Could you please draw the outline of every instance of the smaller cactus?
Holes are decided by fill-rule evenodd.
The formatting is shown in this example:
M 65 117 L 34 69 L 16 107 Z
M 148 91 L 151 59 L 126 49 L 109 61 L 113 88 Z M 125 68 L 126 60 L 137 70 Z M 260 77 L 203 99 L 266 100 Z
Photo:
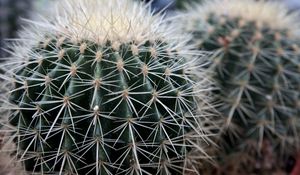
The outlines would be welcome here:
M 299 25 L 294 15 L 289 15 L 286 9 L 276 3 L 266 2 L 257 2 L 253 0 L 229 0 L 225 2 L 221 0 L 212 0 L 192 9 L 184 16 L 183 21 L 184 30 L 194 34 L 193 42 L 198 45 L 201 49 L 215 52 L 212 68 L 215 73 L 214 77 L 218 83 L 220 90 L 216 91 L 218 97 L 223 103 L 218 109 L 225 119 L 225 128 L 221 143 L 224 148 L 221 160 L 228 162 L 229 155 L 239 155 L 244 158 L 249 157 L 242 166 L 244 170 L 249 168 L 249 160 L 252 159 L 256 162 L 265 162 L 260 160 L 265 159 L 270 155 L 283 159 L 294 154 L 299 147 L 300 113 L 300 41 L 297 29 Z M 268 169 L 272 169 L 278 162 L 269 162 Z M 255 169 L 264 169 L 260 167 L 251 167 Z

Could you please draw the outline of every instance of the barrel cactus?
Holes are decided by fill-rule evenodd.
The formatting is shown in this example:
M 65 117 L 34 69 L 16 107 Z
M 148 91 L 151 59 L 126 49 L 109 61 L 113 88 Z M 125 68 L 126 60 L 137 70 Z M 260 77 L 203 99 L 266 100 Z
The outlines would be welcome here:
M 234 155 L 246 159 L 241 169 L 246 170 L 255 164 L 255 169 L 261 168 L 258 162 L 265 161 L 268 170 L 278 166 L 278 162 L 272 162 L 276 157 L 285 158 L 289 155 L 293 155 L 299 147 L 300 111 L 300 41 L 297 30 L 299 25 L 295 17 L 277 3 L 267 2 L 257 2 L 253 0 L 212 0 L 196 7 L 192 7 L 183 18 L 183 27 L 185 31 L 192 32 L 194 36 L 193 42 L 201 49 L 214 52 L 212 67 L 214 78 L 218 83 L 219 89 L 216 93 L 222 104 L 218 109 L 225 120 L 224 125 L 224 134 L 221 138 L 221 144 L 225 153 L 222 160 L 228 163 L 228 158 Z M 237 166 L 235 156 L 233 160 L 233 165 Z M 273 158 L 266 156 L 273 154 Z
M 202 148 L 198 143 L 206 140 L 207 110 L 211 108 L 209 104 L 209 94 L 210 86 L 205 72 L 198 72 L 204 60 L 201 52 L 193 51 L 188 42 L 188 36 L 182 36 L 176 32 L 174 25 L 170 24 L 157 15 L 152 16 L 151 11 L 139 3 L 128 0 L 112 0 L 108 1 L 88 0 L 64 0 L 59 2 L 51 20 L 31 21 L 32 26 L 26 29 L 21 35 L 22 39 L 12 46 L 14 56 L 3 66 L 6 70 L 5 78 L 10 91 L 5 104 L 2 108 L 10 110 L 9 122 L 13 131 L 10 139 L 16 143 L 16 156 L 24 165 L 28 172 L 42 174 L 151 174 L 174 175 L 193 170 L 189 163 L 197 159 L 194 155 L 190 162 L 191 152 L 201 151 L 203 155 L 198 158 L 207 156 Z M 14 83 L 8 83 L 12 78 Z

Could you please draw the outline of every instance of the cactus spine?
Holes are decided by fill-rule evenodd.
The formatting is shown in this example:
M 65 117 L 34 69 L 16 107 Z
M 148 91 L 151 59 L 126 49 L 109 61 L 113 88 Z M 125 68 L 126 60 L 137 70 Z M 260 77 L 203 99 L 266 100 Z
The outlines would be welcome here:
M 299 149 L 300 91 L 300 62 L 299 37 L 297 34 L 297 20 L 278 4 L 267 2 L 257 2 L 250 0 L 229 0 L 225 2 L 218 0 L 207 1 L 202 5 L 190 10 L 183 20 L 190 19 L 183 24 L 185 30 L 194 34 L 194 42 L 202 49 L 215 52 L 212 67 L 215 73 L 214 77 L 218 82 L 220 89 L 217 93 L 219 100 L 223 102 L 219 109 L 221 113 L 225 118 L 226 128 L 222 144 L 226 155 L 222 158 L 228 162 L 229 157 L 239 153 L 239 157 L 248 158 L 244 163 L 242 170 L 248 170 L 250 158 L 259 162 L 257 158 L 264 159 L 262 155 L 267 150 L 268 154 L 277 154 L 276 156 L 280 157 L 284 155 L 294 154 L 295 150 Z M 278 162 L 268 162 L 269 165 L 268 169 L 272 169 Z
M 200 142 L 206 138 L 206 132 L 202 125 L 201 119 L 205 117 L 205 109 L 209 87 L 204 73 L 200 73 L 201 83 L 194 83 L 194 68 L 199 69 L 199 52 L 191 51 L 190 46 L 186 44 L 188 40 L 181 37 L 174 31 L 174 26 L 167 26 L 159 16 L 152 16 L 150 11 L 138 3 L 127 0 L 96 1 L 80 0 L 64 0 L 58 4 L 57 14 L 53 14 L 55 20 L 38 22 L 32 20 L 32 27 L 25 31 L 21 40 L 13 47 L 15 60 L 8 61 L 5 67 L 7 71 L 7 78 L 14 77 L 14 87 L 10 87 L 10 96 L 4 108 L 12 110 L 9 119 L 10 124 L 14 126 L 13 139 L 17 145 L 17 156 L 24 163 L 26 170 L 34 173 L 51 174 L 151 174 L 174 175 L 189 171 L 187 165 L 189 152 L 203 147 L 195 147 L 195 142 Z M 197 109 L 197 102 L 203 105 L 201 111 Z

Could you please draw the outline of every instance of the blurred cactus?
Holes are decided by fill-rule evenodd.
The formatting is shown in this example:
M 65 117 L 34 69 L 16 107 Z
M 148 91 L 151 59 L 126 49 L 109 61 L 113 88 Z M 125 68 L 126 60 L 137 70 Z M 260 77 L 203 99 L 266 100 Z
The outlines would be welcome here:
M 193 161 L 207 156 L 204 151 L 202 146 L 194 146 L 206 140 L 206 116 L 211 114 L 205 110 L 212 108 L 209 104 L 209 95 L 210 86 L 205 73 L 201 71 L 201 52 L 191 50 L 192 46 L 186 43 L 190 40 L 187 35 L 183 36 L 176 32 L 175 26 L 162 20 L 158 15 L 154 15 L 142 5 L 128 0 L 93 1 L 89 0 L 63 0 L 58 6 L 57 13 L 53 13 L 54 20 L 48 21 L 32 21 L 32 26 L 21 33 L 22 38 L 12 48 L 14 53 L 13 58 L 3 66 L 6 71 L 5 79 L 10 92 L 9 96 L 2 108 L 11 110 L 9 121 L 13 129 L 12 138 L 17 146 L 17 156 L 24 164 L 27 170 L 34 173 L 51 174 L 147 174 L 176 175 L 195 170 L 189 166 L 191 152 L 198 151 L 202 153 L 199 157 L 191 156 Z M 9 83 L 12 78 L 14 86 Z
M 188 14 L 183 17 L 183 26 L 185 30 L 194 34 L 194 42 L 202 49 L 215 52 L 212 68 L 215 73 L 214 77 L 218 82 L 220 90 L 216 92 L 223 103 L 218 109 L 225 119 L 224 132 L 221 139 L 222 151 L 220 158 L 220 166 L 224 167 L 233 161 L 236 167 L 230 167 L 251 173 L 265 169 L 272 170 L 284 165 L 282 160 L 295 153 L 299 149 L 300 113 L 300 40 L 298 34 L 299 25 L 294 15 L 288 15 L 287 10 L 277 3 L 265 2 L 257 2 L 250 0 L 212 0 L 189 10 Z M 244 173 L 236 171 L 237 175 Z

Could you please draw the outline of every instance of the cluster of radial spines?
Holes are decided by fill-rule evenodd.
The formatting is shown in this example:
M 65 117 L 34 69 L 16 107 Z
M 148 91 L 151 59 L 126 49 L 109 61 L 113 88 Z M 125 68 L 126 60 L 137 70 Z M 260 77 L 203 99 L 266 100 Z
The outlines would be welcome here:
M 299 88 L 300 82 L 299 75 L 300 57 L 299 42 L 297 42 L 297 36 L 292 34 L 288 29 L 270 27 L 268 23 L 223 15 L 219 16 L 211 13 L 205 21 L 199 20 L 194 23 L 193 32 L 196 38 L 200 38 L 199 40 L 195 39 L 199 47 L 209 50 L 216 50 L 216 55 L 214 59 L 213 67 L 216 72 L 215 78 L 219 81 L 221 99 L 224 103 L 219 109 L 226 118 L 226 122 L 228 126 L 235 126 L 231 122 L 237 123 L 244 128 L 247 136 L 257 141 L 260 151 L 264 138 L 271 139 L 273 144 L 287 151 L 286 147 L 299 145 L 299 137 L 297 133 L 299 130 L 299 102 L 300 98 L 299 93 Z M 206 31 L 200 28 L 203 23 L 206 27 Z
M 42 39 L 45 34 L 47 35 L 51 34 L 55 35 L 58 33 L 69 38 L 73 42 L 77 42 L 83 40 L 87 40 L 102 44 L 105 40 L 125 42 L 134 40 L 137 43 L 147 40 L 163 39 L 169 43 L 183 50 L 187 48 L 184 41 L 188 41 L 189 35 L 180 35 L 180 34 L 174 25 L 170 25 L 169 20 L 165 20 L 161 14 L 153 14 L 152 10 L 147 7 L 151 4 L 146 4 L 129 0 L 120 1 L 118 0 L 105 1 L 91 0 L 63 0 L 57 1 L 53 7 L 56 7 L 47 16 L 41 15 L 43 19 L 31 20 L 26 20 L 34 26 L 26 27 L 25 32 L 21 33 L 23 39 L 26 38 L 26 42 L 35 44 L 37 40 Z
M 52 172 L 78 174 L 180 174 L 184 171 L 190 171 L 184 167 L 189 150 L 195 149 L 194 140 L 200 137 L 205 138 L 205 132 L 199 129 L 201 116 L 195 113 L 197 106 L 195 101 L 196 93 L 195 89 L 197 85 L 192 78 L 193 69 L 197 67 L 194 60 L 188 61 L 169 45 L 159 40 L 141 42 L 137 44 L 133 41 L 124 43 L 108 40 L 101 45 L 86 40 L 75 44 L 65 37 L 46 38 L 29 52 L 27 62 L 20 65 L 12 71 L 15 87 L 10 93 L 10 101 L 13 111 L 9 119 L 11 124 L 16 127 L 13 137 L 17 145 L 17 154 L 29 171 L 47 174 Z M 191 131 L 197 134 L 190 135 Z

